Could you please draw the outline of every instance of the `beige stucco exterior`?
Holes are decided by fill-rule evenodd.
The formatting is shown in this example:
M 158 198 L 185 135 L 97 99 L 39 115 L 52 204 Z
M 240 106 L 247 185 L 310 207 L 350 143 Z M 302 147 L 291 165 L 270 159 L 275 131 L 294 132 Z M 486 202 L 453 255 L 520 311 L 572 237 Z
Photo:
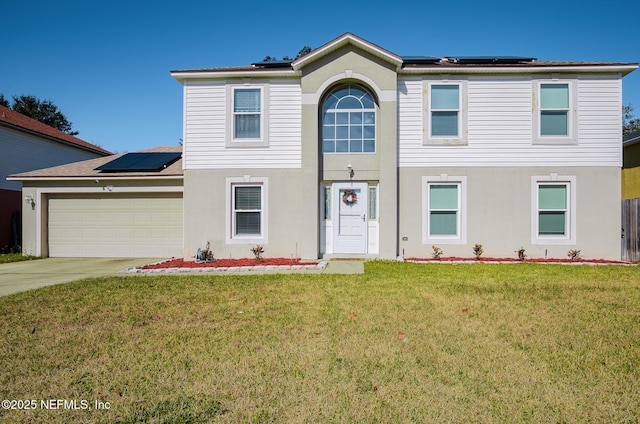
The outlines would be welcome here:
M 301 79 L 303 98 L 312 99 L 307 103 L 303 103 L 303 169 L 307 167 L 308 187 L 313 187 L 315 194 L 314 198 L 319 199 L 319 183 L 350 180 L 368 182 L 379 182 L 380 197 L 379 212 L 380 219 L 379 256 L 385 258 L 395 258 L 397 253 L 397 210 L 395 206 L 397 197 L 397 105 L 396 98 L 397 74 L 394 67 L 384 61 L 354 47 L 349 47 L 319 60 L 303 70 Z M 376 152 L 369 154 L 320 154 L 319 118 L 323 96 L 333 87 L 347 84 L 355 84 L 362 85 L 374 95 L 377 101 Z M 318 256 L 317 240 L 308 240 L 309 250 L 304 252 L 309 258 Z M 319 203 L 306 205 L 306 211 L 316 217 L 318 223 Z M 348 176 L 348 165 L 352 165 L 353 177 Z
M 208 241 L 216 257 L 251 257 L 250 248 L 258 244 L 262 244 L 269 256 L 290 258 L 301 255 L 301 248 L 318 232 L 313 228 L 308 227 L 308 223 L 317 216 L 317 212 L 308 219 L 293 220 L 290 216 L 302 216 L 305 210 L 303 206 L 307 201 L 303 181 L 302 170 L 239 169 L 232 172 L 225 170 L 211 170 L 185 171 L 185 189 L 184 193 L 185 215 L 184 231 L 185 235 L 185 258 L 194 258 L 198 248 L 204 248 Z M 263 219 L 268 231 L 264 239 L 241 242 L 230 241 L 230 235 L 228 192 L 228 178 L 244 181 L 260 180 L 267 183 L 265 197 L 267 205 Z
M 445 256 L 471 257 L 474 244 L 482 244 L 486 256 L 499 257 L 516 257 L 516 251 L 522 247 L 530 258 L 566 258 L 569 250 L 574 249 L 581 250 L 582 257 L 620 260 L 620 172 L 618 168 L 563 167 L 511 168 L 400 168 L 400 248 L 406 257 L 429 257 L 432 252 L 432 243 L 423 243 L 421 235 L 423 230 L 421 185 L 423 176 L 438 176 L 444 174 L 454 177 L 466 176 L 466 197 L 463 201 L 463 206 L 466 210 L 466 244 L 442 243 L 434 243 L 443 250 Z M 569 212 L 571 220 L 575 220 L 575 239 L 571 242 L 556 242 L 551 240 L 541 243 L 532 243 L 532 219 L 536 217 L 535 200 L 535 191 L 532 187 L 532 178 L 556 175 L 560 181 L 572 176 L 576 192 L 574 210 Z

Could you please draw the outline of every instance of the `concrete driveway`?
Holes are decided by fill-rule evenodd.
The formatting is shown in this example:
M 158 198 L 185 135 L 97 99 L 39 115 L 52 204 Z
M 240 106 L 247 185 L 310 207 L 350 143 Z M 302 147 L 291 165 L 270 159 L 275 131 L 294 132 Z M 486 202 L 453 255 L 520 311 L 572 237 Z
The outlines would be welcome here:
M 132 259 L 128 258 L 47 258 L 30 261 L 26 261 L 4 264 L 0 264 L 0 297 L 19 292 L 56 284 L 68 282 L 80 279 L 114 275 L 123 270 L 130 268 L 159 261 L 163 259 L 145 258 Z

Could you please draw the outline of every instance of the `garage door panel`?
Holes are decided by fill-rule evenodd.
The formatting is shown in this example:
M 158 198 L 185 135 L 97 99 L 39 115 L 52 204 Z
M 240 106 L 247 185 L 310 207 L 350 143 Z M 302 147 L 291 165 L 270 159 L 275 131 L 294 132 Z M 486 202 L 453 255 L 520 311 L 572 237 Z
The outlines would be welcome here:
M 49 243 L 49 256 L 57 257 L 162 257 L 181 256 L 183 231 L 182 194 L 147 194 L 132 196 L 101 195 L 97 196 L 69 195 L 52 195 L 49 199 L 48 233 Z

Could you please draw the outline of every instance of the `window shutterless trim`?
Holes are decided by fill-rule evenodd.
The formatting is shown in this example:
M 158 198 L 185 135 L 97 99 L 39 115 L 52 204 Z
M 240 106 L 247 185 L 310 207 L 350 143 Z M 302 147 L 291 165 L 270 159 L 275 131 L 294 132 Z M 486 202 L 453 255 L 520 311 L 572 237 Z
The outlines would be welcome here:
M 467 113 L 468 107 L 468 80 L 456 77 L 455 81 L 444 77 L 437 80 L 425 80 L 423 83 L 423 135 L 423 145 L 468 145 L 468 117 Z M 446 109 L 432 109 L 432 94 L 433 86 L 448 86 L 458 86 L 458 93 L 459 97 L 457 109 L 448 108 Z M 432 135 L 433 121 L 433 112 L 457 112 L 457 121 L 458 126 L 457 135 L 437 136 Z
M 374 97 L 368 90 L 360 85 L 349 85 L 339 86 L 331 91 L 324 99 L 321 106 L 321 149 L 323 154 L 375 154 L 377 147 L 377 105 Z
M 225 239 L 227 244 L 248 244 L 255 243 L 266 244 L 268 241 L 268 178 L 264 177 L 257 177 L 245 176 L 243 177 L 230 177 L 226 178 L 226 222 Z M 235 188 L 240 186 L 253 187 L 261 187 L 261 204 L 259 210 L 244 210 L 240 212 L 260 212 L 260 235 L 236 235 L 236 215 L 235 194 Z
M 577 76 L 563 76 L 563 78 L 540 78 L 532 80 L 533 100 L 533 109 L 532 124 L 533 144 L 550 145 L 573 145 L 578 144 L 578 110 L 577 106 L 578 88 Z M 542 85 L 548 86 L 553 85 L 564 85 L 568 86 L 568 108 L 542 108 Z M 566 111 L 567 115 L 567 135 L 541 135 L 542 118 L 541 115 L 545 111 L 549 113 Z
M 422 176 L 422 243 L 426 245 L 433 244 L 466 244 L 467 238 L 467 176 L 450 176 L 443 174 L 438 176 Z M 430 187 L 436 185 L 457 185 L 457 192 L 458 200 L 456 222 L 456 235 L 430 235 L 431 215 L 432 211 L 438 212 L 430 206 Z
M 369 185 L 368 190 L 368 217 L 369 221 L 378 221 L 378 185 Z
M 576 245 L 576 176 L 559 176 L 555 173 L 547 176 L 531 176 L 531 245 Z M 565 208 L 545 209 L 540 210 L 540 198 L 539 194 L 541 186 L 560 186 L 558 185 L 566 186 L 566 203 Z M 565 212 L 565 234 L 540 234 L 539 223 L 539 217 L 541 212 Z
M 269 130 L 268 126 L 269 120 L 269 83 L 257 84 L 249 83 L 247 84 L 227 84 L 226 89 L 226 105 L 227 109 L 226 116 L 226 140 L 225 147 L 230 148 L 245 148 L 268 147 L 269 143 Z M 236 138 L 236 115 L 241 115 L 245 114 L 256 115 L 256 112 L 235 112 L 234 107 L 235 91 L 244 89 L 260 89 L 260 136 L 256 138 Z

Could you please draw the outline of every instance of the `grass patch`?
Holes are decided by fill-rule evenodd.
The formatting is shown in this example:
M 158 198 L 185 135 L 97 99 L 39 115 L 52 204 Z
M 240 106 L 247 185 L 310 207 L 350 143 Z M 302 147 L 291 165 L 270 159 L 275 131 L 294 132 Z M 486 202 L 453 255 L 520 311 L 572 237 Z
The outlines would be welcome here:
M 101 422 L 109 423 L 176 422 L 636 422 L 640 416 L 640 275 L 637 267 L 517 264 L 511 265 L 466 264 L 453 265 L 375 262 L 367 262 L 365 275 L 133 276 L 86 280 L 0 298 L 0 392 L 3 399 L 75 399 L 108 403 L 108 410 L 50 410 L 14 411 L 0 410 L 0 421 L 34 423 Z
M 39 257 L 24 255 L 21 253 L 3 253 L 5 254 L 0 254 L 0 264 L 4 263 L 8 263 L 24 261 L 31 260 L 40 259 Z

